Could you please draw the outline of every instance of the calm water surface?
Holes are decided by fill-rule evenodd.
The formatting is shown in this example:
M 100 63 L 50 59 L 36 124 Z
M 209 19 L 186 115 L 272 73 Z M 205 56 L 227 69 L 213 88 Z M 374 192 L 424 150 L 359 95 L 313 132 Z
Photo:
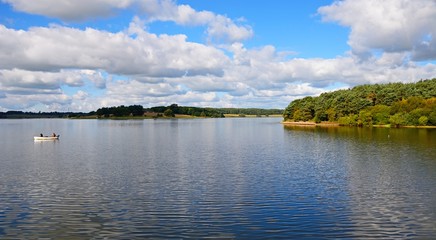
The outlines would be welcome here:
M 171 238 L 283 238 L 290 239 L 348 238 L 353 239 L 384 238 L 431 238 L 436 236 L 436 129 L 303 128 L 282 126 L 279 118 L 241 119 L 137 120 L 116 121 L 110 120 L 0 120 L 0 239 L 108 239 Z M 33 136 L 41 132 L 48 134 L 54 131 L 61 135 L 60 141 L 50 142 L 33 142 Z

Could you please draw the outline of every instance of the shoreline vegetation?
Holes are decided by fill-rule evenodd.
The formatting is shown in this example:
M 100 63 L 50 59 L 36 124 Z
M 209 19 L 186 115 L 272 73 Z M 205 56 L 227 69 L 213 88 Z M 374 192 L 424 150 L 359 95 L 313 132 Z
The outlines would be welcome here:
M 331 126 L 386 127 L 431 128 L 436 128 L 436 78 L 429 80 L 422 80 L 415 83 L 396 83 L 365 85 L 357 86 L 350 89 L 346 89 L 323 93 L 317 97 L 307 97 L 295 100 L 290 103 L 283 113 L 283 124 L 298 126 Z
M 282 121 L 282 124 L 286 126 L 307 127 L 354 127 L 356 126 L 342 125 L 337 122 L 323 122 L 319 123 L 313 122 L 308 122 L 310 121 L 305 122 L 299 121 L 301 122 L 287 121 Z M 398 128 L 421 128 L 432 129 L 436 129 L 436 126 L 418 126 L 408 125 L 404 125 L 402 126 L 398 126 Z M 374 124 L 374 125 L 368 127 L 383 128 L 392 128 L 393 126 L 389 124 L 381 125 Z

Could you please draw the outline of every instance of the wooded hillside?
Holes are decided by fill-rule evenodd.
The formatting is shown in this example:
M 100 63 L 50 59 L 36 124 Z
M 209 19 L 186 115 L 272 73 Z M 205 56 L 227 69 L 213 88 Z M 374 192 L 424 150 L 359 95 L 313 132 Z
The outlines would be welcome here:
M 310 121 L 319 122 L 323 121 L 338 122 L 342 125 L 350 125 L 371 126 L 377 124 L 390 124 L 394 126 L 410 125 L 417 126 L 436 126 L 436 78 L 429 80 L 425 80 L 414 83 L 397 83 L 366 85 L 357 86 L 351 89 L 337 91 L 324 93 L 317 97 L 307 97 L 293 101 L 288 106 L 283 113 L 285 121 Z

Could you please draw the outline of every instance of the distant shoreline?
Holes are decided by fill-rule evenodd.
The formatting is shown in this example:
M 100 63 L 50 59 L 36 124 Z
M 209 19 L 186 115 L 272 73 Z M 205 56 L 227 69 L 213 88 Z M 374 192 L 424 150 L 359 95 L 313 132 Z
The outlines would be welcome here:
M 10 116 L 6 118 L 0 118 L 0 120 L 5 119 L 62 119 L 66 119 L 77 120 L 86 119 L 109 120 L 134 120 L 157 119 L 204 119 L 215 118 L 213 117 L 204 117 L 182 114 L 175 114 L 174 117 L 150 115 L 138 116 L 120 116 L 100 117 L 96 115 L 87 115 L 70 117 L 66 116 L 26 116 L 12 117 Z M 252 115 L 224 114 L 224 118 L 281 118 L 283 115 L 272 114 L 274 115 Z
M 176 104 L 173 104 L 169 106 L 160 106 L 145 108 L 143 106 L 139 105 L 104 107 L 87 113 L 83 112 L 32 112 L 14 111 L 0 112 L 0 119 L 16 119 L 39 118 L 64 118 L 87 119 L 99 118 L 114 119 L 132 119 L 165 118 L 213 118 L 236 117 L 282 117 L 283 110 L 279 109 L 244 108 L 220 108 L 202 107 L 180 106 Z

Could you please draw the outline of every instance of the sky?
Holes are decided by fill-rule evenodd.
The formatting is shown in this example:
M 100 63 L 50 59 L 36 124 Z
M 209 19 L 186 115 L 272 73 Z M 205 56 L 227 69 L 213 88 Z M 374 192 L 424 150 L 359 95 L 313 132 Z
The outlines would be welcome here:
M 183 106 L 261 108 L 285 108 L 291 101 L 308 96 L 316 96 L 324 92 L 353 87 L 357 85 L 396 82 L 408 83 L 436 77 L 436 0 L 352 0 L 332 1 L 322 0 L 300 1 L 276 0 L 264 1 L 246 0 L 73 0 L 0 0 L 0 111 L 57 111 L 88 112 L 103 107 L 126 105 L 165 106 L 175 103 Z

